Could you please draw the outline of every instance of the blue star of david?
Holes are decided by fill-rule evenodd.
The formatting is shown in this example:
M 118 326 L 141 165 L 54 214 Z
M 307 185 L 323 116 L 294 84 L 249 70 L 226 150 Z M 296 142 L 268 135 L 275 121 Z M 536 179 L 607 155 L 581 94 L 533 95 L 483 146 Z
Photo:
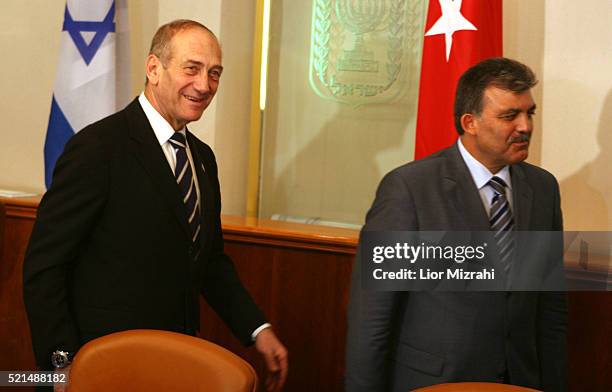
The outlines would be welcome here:
M 86 64 L 89 65 L 108 33 L 115 32 L 115 25 L 114 21 L 115 9 L 114 1 L 103 21 L 74 21 L 66 4 L 64 22 L 62 31 L 67 31 L 71 37 Z M 96 32 L 89 45 L 87 45 L 80 32 Z

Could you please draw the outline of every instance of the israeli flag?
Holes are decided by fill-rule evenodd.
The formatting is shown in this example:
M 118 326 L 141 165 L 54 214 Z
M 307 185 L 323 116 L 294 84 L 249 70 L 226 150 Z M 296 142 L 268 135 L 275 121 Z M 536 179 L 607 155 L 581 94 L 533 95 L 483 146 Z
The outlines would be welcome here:
M 127 27 L 127 7 L 126 0 L 67 0 L 64 16 L 59 61 L 51 106 L 51 110 L 44 149 L 45 161 L 45 185 L 50 187 L 55 164 L 69 138 L 86 126 L 115 112 L 127 104 L 130 98 L 129 59 L 129 37 Z

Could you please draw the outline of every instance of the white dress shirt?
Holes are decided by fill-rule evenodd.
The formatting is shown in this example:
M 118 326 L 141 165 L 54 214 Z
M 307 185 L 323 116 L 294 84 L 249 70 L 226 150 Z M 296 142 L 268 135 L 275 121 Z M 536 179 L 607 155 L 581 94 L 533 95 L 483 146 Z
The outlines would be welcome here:
M 169 140 L 173 136 L 175 131 L 168 122 L 150 103 L 144 94 L 144 92 L 142 92 L 139 97 L 139 102 L 144 111 L 147 118 L 161 147 L 173 173 L 175 172 L 176 162 L 176 150 Z M 202 211 L 199 184 L 192 155 L 190 151 L 189 143 L 186 143 L 186 151 L 190 167 L 191 167 L 193 175 L 197 197 L 197 202 L 200 207 L 200 211 Z M 180 132 L 186 137 L 186 127 L 176 132 Z
M 504 166 L 498 173 L 492 173 L 480 162 L 471 155 L 463 145 L 460 138 L 457 143 L 461 155 L 467 166 L 473 180 L 479 192 L 484 207 L 489 217 L 493 196 L 494 198 L 495 193 L 492 187 L 487 185 L 487 184 L 493 176 L 501 178 L 507 184 L 506 197 L 512 211 L 513 207 L 512 188 L 509 166 Z

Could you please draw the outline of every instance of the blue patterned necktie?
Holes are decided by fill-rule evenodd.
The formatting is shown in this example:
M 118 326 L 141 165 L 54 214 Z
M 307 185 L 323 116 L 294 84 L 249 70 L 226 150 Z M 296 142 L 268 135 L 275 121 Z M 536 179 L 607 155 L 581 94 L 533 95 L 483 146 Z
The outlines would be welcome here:
M 176 158 L 175 177 L 181 193 L 186 209 L 188 219 L 188 223 L 192 237 L 192 241 L 194 244 L 198 242 L 200 233 L 200 213 L 197 198 L 196 184 L 194 178 L 192 169 L 187 156 L 185 135 L 179 132 L 175 132 L 169 140 L 176 152 Z
M 500 259 L 507 276 L 510 270 L 514 248 L 514 237 L 512 233 L 514 226 L 514 222 L 512 212 L 506 194 L 507 184 L 500 178 L 495 176 L 487 183 L 494 191 L 494 195 L 492 200 L 489 218 L 491 230 L 494 232 L 494 237 L 498 247 Z

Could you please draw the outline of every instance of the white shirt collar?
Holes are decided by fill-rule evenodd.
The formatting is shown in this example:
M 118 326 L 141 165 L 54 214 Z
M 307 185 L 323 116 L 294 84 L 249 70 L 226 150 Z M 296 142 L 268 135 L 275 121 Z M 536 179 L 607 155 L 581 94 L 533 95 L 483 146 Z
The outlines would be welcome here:
M 160 145 L 162 145 L 170 139 L 175 132 L 173 128 L 167 121 L 150 103 L 142 91 L 138 99 L 141 106 L 151 126 Z M 179 131 L 185 134 L 185 127 Z
M 460 154 L 465 162 L 477 188 L 480 189 L 486 185 L 493 176 L 496 176 L 502 179 L 507 185 L 509 189 L 512 189 L 509 167 L 508 165 L 504 166 L 498 173 L 494 174 L 489 171 L 484 165 L 471 155 L 462 143 L 460 137 L 457 142 Z

